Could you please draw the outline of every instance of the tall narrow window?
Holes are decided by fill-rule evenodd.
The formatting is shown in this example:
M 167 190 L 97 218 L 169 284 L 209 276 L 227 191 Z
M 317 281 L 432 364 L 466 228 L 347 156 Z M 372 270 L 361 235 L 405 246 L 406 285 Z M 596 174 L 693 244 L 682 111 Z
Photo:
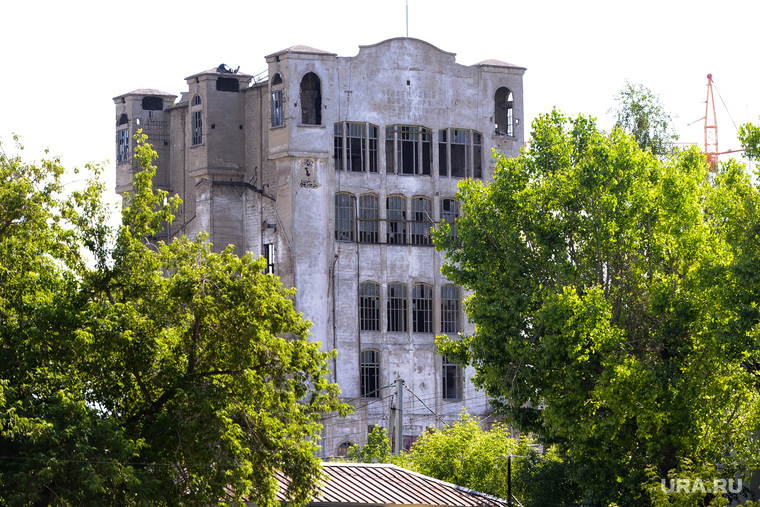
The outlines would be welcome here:
M 425 284 L 418 284 L 413 287 L 412 298 L 412 308 L 413 332 L 420 333 L 428 333 L 433 332 L 432 320 L 433 312 L 433 291 L 432 286 Z
M 355 172 L 364 172 L 365 166 L 364 162 L 366 154 L 365 124 L 361 123 L 346 123 L 347 130 L 346 135 L 348 170 Z
M 202 128 L 202 111 L 196 111 L 192 113 L 192 144 L 193 146 L 202 144 L 203 129 Z
M 473 163 L 472 178 L 482 178 L 482 168 L 483 164 L 482 155 L 482 136 L 479 132 L 473 131 L 472 135 L 473 143 Z
M 197 106 L 202 104 L 202 100 L 200 96 L 199 95 L 195 95 L 192 100 L 191 105 L 193 106 Z
M 378 390 L 380 386 L 380 369 L 379 352 L 375 350 L 365 350 L 361 352 L 361 384 L 360 388 L 361 396 L 370 398 L 374 398 L 379 396 Z
M 364 194 L 359 197 L 359 221 L 358 226 L 359 242 L 366 243 L 379 243 L 379 221 L 378 198 L 375 194 Z
M 341 122 L 334 125 L 334 157 L 336 170 L 346 169 L 353 172 L 371 172 L 376 173 L 378 169 L 377 154 L 377 136 L 378 128 L 372 124 L 352 122 Z
M 387 243 L 392 244 L 407 244 L 406 229 L 407 224 L 406 219 L 406 199 L 401 196 L 389 196 L 387 199 Z
M 388 331 L 392 331 L 407 332 L 407 289 L 406 285 L 397 283 L 388 284 L 387 307 Z
M 440 130 L 438 133 L 438 140 L 439 162 L 439 175 L 444 177 L 448 175 L 448 158 L 447 135 L 447 130 Z
M 274 274 L 274 245 L 270 243 L 268 244 L 264 244 L 263 249 L 263 257 L 265 258 L 267 266 L 266 265 L 265 274 Z
M 418 126 L 405 126 L 395 125 L 386 127 L 386 156 L 387 172 L 400 174 L 415 175 L 430 175 L 432 158 L 432 133 L 430 129 Z
M 271 93 L 271 127 L 278 127 L 284 125 L 284 112 L 283 95 L 282 90 L 276 90 Z
M 500 87 L 496 92 L 494 97 L 495 131 L 495 135 L 500 136 L 514 136 L 513 121 L 513 94 L 507 87 Z
M 457 400 L 461 399 L 462 382 L 461 379 L 461 370 L 460 365 L 449 360 L 447 356 L 444 355 L 442 359 L 442 398 L 445 400 Z
M 458 287 L 454 285 L 449 284 L 441 286 L 441 333 L 458 333 L 460 330 L 459 322 L 460 310 L 460 292 Z
M 380 331 L 380 289 L 379 284 L 372 282 L 362 282 L 359 287 L 360 330 L 365 331 Z
M 321 99 L 321 84 L 318 76 L 312 72 L 308 72 L 303 78 L 300 87 L 300 100 L 302 116 L 301 122 L 305 125 L 321 125 L 321 110 L 322 106 Z
M 344 170 L 344 152 L 343 148 L 344 144 L 343 133 L 343 123 L 334 123 L 334 154 L 333 154 L 335 169 L 338 170 Z
M 467 169 L 470 151 L 470 131 L 462 129 L 452 129 L 451 144 L 451 175 L 454 177 L 465 177 L 467 173 Z
M 441 222 L 446 222 L 450 228 L 450 235 L 455 238 L 456 235 L 456 228 L 455 221 L 459 215 L 459 204 L 455 199 L 445 198 L 440 200 L 440 218 Z
M 354 241 L 355 198 L 352 194 L 344 193 L 337 193 L 335 196 L 335 239 L 339 241 Z
M 412 201 L 411 243 L 415 245 L 432 245 L 431 237 L 432 219 L 432 201 L 424 197 L 415 197 Z
M 117 159 L 117 163 L 123 163 L 128 162 L 129 158 L 129 133 L 128 129 L 123 129 L 118 131 L 118 137 L 117 144 L 118 148 Z
M 378 173 L 378 162 L 377 158 L 378 150 L 378 127 L 373 125 L 369 125 L 368 128 L 369 154 L 369 173 Z

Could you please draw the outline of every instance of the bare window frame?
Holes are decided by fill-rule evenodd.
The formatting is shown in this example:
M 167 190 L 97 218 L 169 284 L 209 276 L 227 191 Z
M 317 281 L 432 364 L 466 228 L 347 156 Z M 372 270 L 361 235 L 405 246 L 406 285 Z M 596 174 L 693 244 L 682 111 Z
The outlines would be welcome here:
M 442 358 L 442 400 L 457 401 L 462 399 L 463 382 L 461 366 L 457 363 L 450 361 L 445 354 Z
M 343 192 L 339 192 L 335 194 L 335 240 L 340 241 L 355 241 L 355 218 L 356 200 L 354 194 Z
M 360 362 L 360 396 L 367 398 L 375 398 L 379 397 L 380 380 L 380 352 L 375 349 L 366 349 L 361 351 Z
M 387 331 L 392 332 L 407 332 L 408 328 L 408 311 L 407 286 L 402 283 L 392 283 L 387 285 L 387 310 L 386 314 L 387 318 Z
M 460 326 L 461 304 L 461 292 L 458 286 L 451 284 L 443 284 L 441 288 L 441 333 L 448 334 L 456 334 L 461 330 Z
M 379 197 L 375 194 L 363 194 L 359 196 L 358 238 L 358 241 L 362 243 L 379 243 Z
M 433 226 L 432 209 L 432 202 L 431 198 L 418 196 L 413 198 L 412 203 L 411 244 L 429 246 L 433 245 L 431 231 Z
M 391 195 L 386 198 L 387 228 L 387 238 L 386 240 L 388 244 L 407 244 L 407 224 L 406 197 L 398 195 Z
M 360 284 L 359 289 L 359 321 L 361 331 L 380 331 L 380 284 L 370 281 L 365 281 Z
M 416 333 L 430 333 L 434 332 L 433 327 L 433 286 L 428 284 L 421 283 L 413 285 L 412 292 L 412 330 Z

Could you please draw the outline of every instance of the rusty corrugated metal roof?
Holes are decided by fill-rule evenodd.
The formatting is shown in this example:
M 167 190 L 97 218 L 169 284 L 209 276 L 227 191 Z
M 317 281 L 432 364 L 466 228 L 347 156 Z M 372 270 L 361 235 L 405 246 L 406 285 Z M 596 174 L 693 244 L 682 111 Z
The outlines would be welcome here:
M 409 505 L 467 507 L 504 507 L 506 501 L 459 486 L 441 481 L 389 464 L 329 463 L 322 463 L 327 480 L 322 483 L 318 492 L 312 500 L 310 504 L 336 504 Z M 278 473 L 277 478 L 280 485 L 278 499 L 282 502 L 286 500 L 285 492 L 289 481 L 284 475 Z

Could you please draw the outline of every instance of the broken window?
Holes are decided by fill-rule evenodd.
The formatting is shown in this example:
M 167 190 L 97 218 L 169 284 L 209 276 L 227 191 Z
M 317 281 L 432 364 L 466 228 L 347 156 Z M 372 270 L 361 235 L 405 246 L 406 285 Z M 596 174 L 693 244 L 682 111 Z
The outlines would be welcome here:
M 495 135 L 500 136 L 514 136 L 513 124 L 514 120 L 513 113 L 513 94 L 507 87 L 499 87 L 496 92 L 494 101 L 495 105 L 495 110 L 494 114 L 495 118 Z
M 449 224 L 450 230 L 450 235 L 454 238 L 456 235 L 456 228 L 455 221 L 458 217 L 459 213 L 459 204 L 455 199 L 445 198 L 440 200 L 440 221 Z
M 386 172 L 391 173 L 413 175 L 430 175 L 432 158 L 432 133 L 430 129 L 419 126 L 410 126 L 395 125 L 386 127 Z
M 389 196 L 386 203 L 387 213 L 387 243 L 392 244 L 407 244 L 406 233 L 406 199 L 401 196 Z
M 271 127 L 278 127 L 284 125 L 284 110 L 283 95 L 282 90 L 276 90 L 271 93 Z
M 407 332 L 407 289 L 406 285 L 398 283 L 393 283 L 388 285 L 387 307 L 388 331 Z
M 441 286 L 441 333 L 459 333 L 459 327 L 460 301 L 459 288 L 454 285 L 449 284 Z
M 448 158 L 447 135 L 447 130 L 440 130 L 438 133 L 438 140 L 439 162 L 439 176 L 444 177 L 448 175 Z
M 279 85 L 283 83 L 281 75 L 278 73 L 273 76 L 271 84 L 273 86 Z
M 470 150 L 470 131 L 462 129 L 452 129 L 451 144 L 451 176 L 456 177 L 464 177 L 466 176 Z
M 348 193 L 337 193 L 335 196 L 335 239 L 339 241 L 354 241 L 355 196 Z
M 449 129 L 439 131 L 438 141 L 439 145 L 439 176 L 446 176 L 448 171 L 450 176 L 458 178 L 470 177 L 477 178 L 482 178 L 483 157 L 482 152 L 482 134 L 474 130 L 462 129 Z
M 147 96 L 142 99 L 142 109 L 146 111 L 163 110 L 163 101 L 160 97 L 152 96 Z
M 359 293 L 360 327 L 361 331 L 380 331 L 380 310 L 379 306 L 380 298 L 380 289 L 379 284 L 372 282 L 364 282 L 360 284 Z
M 472 140 L 473 138 L 473 156 L 472 177 L 478 179 L 482 178 L 482 135 L 478 132 L 473 131 Z
M 234 78 L 224 77 L 218 77 L 216 84 L 217 91 L 226 92 L 239 92 L 239 83 L 238 79 Z
M 412 297 L 412 310 L 413 332 L 420 333 L 429 333 L 433 332 L 433 290 L 432 286 L 425 284 L 418 284 L 413 286 Z
M 120 125 L 128 124 L 128 117 L 126 114 L 122 114 L 117 122 L 117 126 L 122 126 Z
M 336 170 L 343 170 L 344 167 L 353 172 L 377 172 L 377 136 L 378 128 L 371 124 L 352 122 L 343 122 L 334 124 L 334 157 Z
M 442 359 L 442 398 L 445 400 L 457 400 L 461 399 L 462 382 L 461 381 L 461 368 L 459 364 L 449 360 L 447 356 L 444 355 Z
M 300 87 L 300 99 L 302 116 L 301 123 L 305 125 L 321 125 L 321 86 L 319 78 L 316 74 L 309 72 L 303 77 Z
M 128 162 L 129 158 L 129 129 L 122 129 L 117 132 L 117 163 L 123 163 Z
M 380 380 L 380 369 L 379 352 L 376 350 L 365 350 L 361 352 L 361 384 L 360 388 L 361 396 L 371 398 L 375 398 L 379 396 Z
M 191 124 L 192 130 L 192 144 L 193 146 L 202 144 L 203 140 L 202 117 L 202 111 L 194 111 L 192 114 Z
M 343 458 L 347 458 L 348 451 L 354 444 L 350 442 L 343 442 L 338 446 L 337 453 L 337 457 Z
M 415 197 L 412 201 L 411 245 L 432 245 L 431 234 L 431 230 L 433 222 L 432 217 L 432 202 L 429 198 L 423 197 Z
M 359 221 L 358 226 L 359 242 L 366 243 L 378 243 L 379 239 L 379 221 L 378 198 L 375 194 L 364 194 L 359 197 Z
M 200 96 L 199 95 L 195 95 L 192 100 L 192 106 L 197 106 L 202 104 L 202 100 Z
M 266 261 L 266 268 L 264 272 L 266 274 L 274 274 L 274 245 L 270 243 L 263 245 L 263 256 Z

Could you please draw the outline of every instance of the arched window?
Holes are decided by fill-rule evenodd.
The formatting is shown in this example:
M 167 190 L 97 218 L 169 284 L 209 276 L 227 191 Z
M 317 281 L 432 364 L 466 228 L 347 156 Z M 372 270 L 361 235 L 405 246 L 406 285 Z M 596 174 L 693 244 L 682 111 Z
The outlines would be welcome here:
M 309 72 L 303 77 L 300 87 L 300 99 L 302 115 L 302 124 L 309 125 L 321 125 L 321 86 L 319 78 L 316 74 Z
M 339 241 L 354 241 L 355 198 L 352 194 L 346 193 L 337 193 L 335 196 L 335 239 Z
M 460 330 L 459 322 L 460 318 L 460 292 L 458 286 L 448 284 L 441 286 L 441 333 L 458 333 Z
M 120 125 L 128 124 L 128 116 L 125 114 L 121 114 L 117 122 L 117 126 L 122 126 Z
M 147 96 L 142 99 L 142 109 L 146 111 L 163 110 L 163 101 L 160 97 L 152 96 Z
M 281 75 L 278 73 L 276 73 L 272 79 L 271 85 L 274 86 L 282 84 L 283 82 Z
M 336 455 L 339 457 L 343 458 L 347 457 L 348 451 L 354 444 L 350 442 L 347 441 L 342 443 L 338 446 Z
M 449 198 L 444 198 L 440 200 L 440 221 L 448 224 L 450 228 L 450 235 L 454 238 L 456 235 L 456 227 L 455 222 L 459 215 L 459 203 L 455 199 Z
M 392 244 L 407 244 L 406 233 L 406 199 L 402 196 L 395 195 L 387 197 L 387 243 Z
M 387 307 L 388 331 L 407 332 L 407 289 L 406 285 L 399 283 L 388 284 Z
M 378 351 L 369 349 L 361 352 L 361 383 L 360 388 L 361 396 L 371 398 L 375 398 L 379 396 L 380 380 L 380 355 Z
M 412 297 L 412 310 L 413 332 L 420 333 L 429 333 L 433 332 L 433 290 L 432 286 L 425 284 L 417 284 L 413 286 Z
M 360 330 L 365 331 L 380 331 L 380 285 L 374 282 L 368 281 L 360 284 L 359 291 Z
M 514 136 L 513 127 L 513 94 L 507 87 L 501 87 L 496 90 L 494 101 L 495 105 L 494 119 L 495 117 L 495 135 Z
M 200 96 L 201 95 L 195 95 L 192 100 L 191 106 L 197 106 L 202 104 L 202 100 Z
M 432 202 L 429 198 L 423 197 L 415 197 L 412 201 L 412 208 L 411 241 L 412 245 L 432 245 L 431 230 L 433 222 L 432 215 Z
M 358 226 L 359 242 L 366 243 L 379 243 L 379 221 L 378 198 L 375 194 L 364 194 L 359 197 L 359 221 Z

